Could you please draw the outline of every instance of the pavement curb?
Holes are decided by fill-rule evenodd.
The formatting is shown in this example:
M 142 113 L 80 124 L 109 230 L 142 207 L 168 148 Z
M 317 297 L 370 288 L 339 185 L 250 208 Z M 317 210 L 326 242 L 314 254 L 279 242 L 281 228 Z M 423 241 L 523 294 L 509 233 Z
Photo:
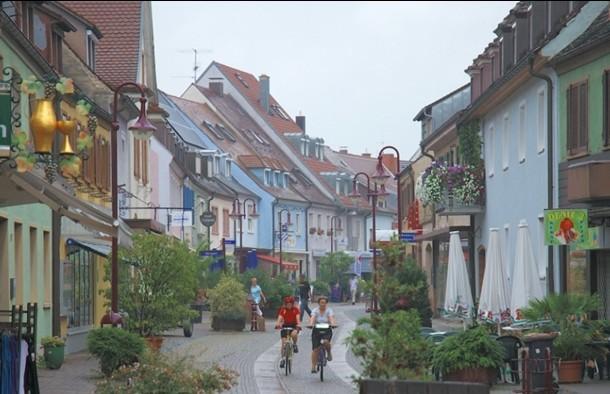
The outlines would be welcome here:
M 348 345 L 344 343 L 346 339 L 356 327 L 356 323 L 348 317 L 344 312 L 339 313 L 340 319 L 336 320 L 346 323 L 343 323 L 336 341 L 333 347 L 333 361 L 328 364 L 331 370 L 344 382 L 352 386 L 354 385 L 353 378 L 359 376 L 358 372 L 347 362 Z
M 281 340 L 274 344 L 257 358 L 254 365 L 254 373 L 256 385 L 260 394 L 285 394 L 289 392 L 279 378 L 277 372 L 276 367 L 278 363 L 278 350 L 280 346 Z

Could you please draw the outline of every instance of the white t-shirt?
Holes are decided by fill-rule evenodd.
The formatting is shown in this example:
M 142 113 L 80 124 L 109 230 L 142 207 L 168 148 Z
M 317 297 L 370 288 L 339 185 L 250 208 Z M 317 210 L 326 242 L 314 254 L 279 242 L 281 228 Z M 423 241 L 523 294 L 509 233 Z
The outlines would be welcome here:
M 350 280 L 350 290 L 357 290 L 358 284 L 358 280 L 355 278 L 354 278 Z
M 329 317 L 334 317 L 334 313 L 330 307 L 326 307 L 325 313 L 321 313 L 319 307 L 316 307 L 312 312 L 312 316 L 315 317 L 315 323 L 330 323 Z

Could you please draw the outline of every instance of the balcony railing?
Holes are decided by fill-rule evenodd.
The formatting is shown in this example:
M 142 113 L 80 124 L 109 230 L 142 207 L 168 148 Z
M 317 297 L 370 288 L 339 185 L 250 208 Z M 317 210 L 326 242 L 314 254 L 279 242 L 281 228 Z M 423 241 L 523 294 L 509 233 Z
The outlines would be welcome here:
M 435 205 L 436 211 L 437 214 L 445 216 L 462 215 L 469 215 L 481 213 L 484 211 L 485 202 L 483 193 L 477 200 L 470 203 L 466 203 L 454 197 L 451 192 L 445 191 L 440 202 Z

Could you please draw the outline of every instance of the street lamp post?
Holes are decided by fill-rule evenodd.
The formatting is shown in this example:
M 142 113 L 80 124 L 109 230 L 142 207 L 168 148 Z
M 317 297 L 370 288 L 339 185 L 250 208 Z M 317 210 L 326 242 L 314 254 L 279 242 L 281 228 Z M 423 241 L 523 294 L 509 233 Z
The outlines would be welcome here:
M 378 189 L 377 183 L 373 184 L 375 189 L 371 190 L 370 183 L 370 176 L 364 172 L 359 172 L 353 176 L 353 189 L 350 197 L 356 202 L 363 196 L 358 192 L 357 177 L 363 175 L 367 181 L 366 185 L 367 189 L 367 197 L 371 199 L 372 209 L 372 233 L 371 238 L 373 246 L 373 295 L 371 313 L 374 313 L 378 311 L 377 289 L 378 281 L 376 235 L 376 213 L 377 199 L 386 195 L 385 188 Z
M 288 209 L 283 209 L 279 211 L 278 219 L 279 233 L 279 263 L 280 261 L 279 267 L 280 275 L 282 272 L 282 241 L 283 235 L 282 218 L 282 213 L 285 212 L 287 213 L 288 224 L 290 221 L 290 213 Z
M 112 238 L 111 273 L 111 308 L 113 313 L 118 313 L 118 234 L 119 230 L 118 213 L 118 151 L 117 147 L 118 141 L 118 134 L 120 127 L 118 120 L 118 104 L 119 92 L 126 87 L 134 87 L 140 92 L 140 113 L 138 118 L 133 125 L 129 126 L 136 139 L 140 139 L 147 140 L 156 129 L 148 120 L 146 116 L 146 94 L 143 86 L 132 82 L 127 82 L 122 84 L 115 90 L 112 111 L 111 155 L 112 167 L 112 211 L 113 225 L 116 231 Z
M 247 202 L 251 202 L 253 207 L 252 212 L 248 215 L 253 218 L 258 217 L 258 213 L 256 211 L 256 202 L 251 198 L 247 198 L 242 202 L 236 197 L 233 202 L 233 210 L 229 216 L 234 219 L 239 219 L 240 239 L 239 246 L 239 250 L 241 254 L 243 247 L 243 220 L 246 216 L 247 208 Z M 243 213 L 242 210 L 242 205 L 243 207 Z
M 400 155 L 398 149 L 393 146 L 388 145 L 381 149 L 378 155 L 378 162 L 376 172 L 373 176 L 373 180 L 383 186 L 384 188 L 387 181 L 390 177 L 385 171 L 383 166 L 382 157 L 383 152 L 387 149 L 393 150 L 396 154 L 396 172 L 397 173 L 393 174 L 397 182 L 397 207 L 398 225 L 398 229 L 399 237 L 402 232 L 402 217 L 401 196 L 400 185 L 399 181 L 400 169 Z
M 331 253 L 335 252 L 334 251 L 334 236 L 336 223 L 336 219 L 340 218 L 337 216 L 333 216 L 332 215 L 330 224 L 331 226 Z

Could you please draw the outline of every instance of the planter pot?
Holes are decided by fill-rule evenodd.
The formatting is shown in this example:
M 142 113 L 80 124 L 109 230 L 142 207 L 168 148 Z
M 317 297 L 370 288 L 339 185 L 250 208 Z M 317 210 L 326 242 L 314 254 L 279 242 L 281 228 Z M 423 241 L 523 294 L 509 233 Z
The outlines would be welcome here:
M 242 331 L 245 327 L 245 318 L 232 319 L 228 318 L 212 317 L 212 329 L 216 331 Z
M 153 337 L 147 337 L 145 338 L 150 349 L 154 351 L 159 351 L 162 345 L 164 339 L 165 338 L 156 336 L 151 336 Z
M 64 352 L 65 346 L 60 346 L 56 347 L 44 347 L 44 357 L 46 365 L 49 369 L 59 369 L 63 363 L 64 359 Z
M 191 321 L 189 320 L 185 320 L 187 321 L 183 322 L 183 332 L 185 337 L 191 337 L 193 333 L 193 325 Z
M 578 383 L 582 383 L 583 373 L 583 361 L 558 361 L 558 380 L 560 384 Z
M 453 381 L 466 382 L 481 383 L 491 385 L 495 382 L 496 376 L 496 370 L 493 368 L 484 368 L 481 367 L 477 368 L 469 368 L 450 372 L 443 375 L 443 381 Z

